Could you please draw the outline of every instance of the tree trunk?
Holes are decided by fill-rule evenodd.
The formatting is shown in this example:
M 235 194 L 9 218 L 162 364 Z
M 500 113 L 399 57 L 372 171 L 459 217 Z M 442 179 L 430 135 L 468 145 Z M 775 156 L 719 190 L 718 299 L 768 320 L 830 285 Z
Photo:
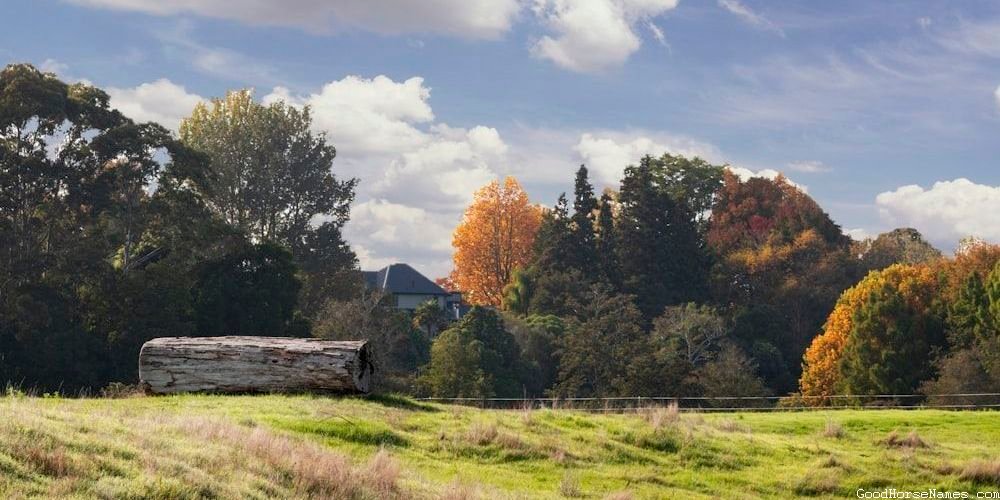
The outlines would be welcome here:
M 375 370 L 367 341 L 327 341 L 314 339 L 271 337 L 227 336 L 223 337 L 167 337 L 150 340 L 143 345 L 139 357 L 140 384 L 150 392 L 160 394 L 187 392 L 240 393 L 255 392 L 301 392 L 308 391 L 350 393 L 367 393 Z

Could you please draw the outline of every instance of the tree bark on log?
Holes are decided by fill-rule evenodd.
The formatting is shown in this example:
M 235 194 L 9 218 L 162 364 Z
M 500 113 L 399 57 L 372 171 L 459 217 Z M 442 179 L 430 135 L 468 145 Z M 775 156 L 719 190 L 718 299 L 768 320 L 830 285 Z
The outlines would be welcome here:
M 329 341 L 299 338 L 269 337 L 226 336 L 222 337 L 167 337 L 150 340 L 142 346 L 139 357 L 140 384 L 148 391 L 157 394 L 190 392 L 237 393 L 260 392 L 305 392 L 368 393 L 375 370 L 367 341 Z

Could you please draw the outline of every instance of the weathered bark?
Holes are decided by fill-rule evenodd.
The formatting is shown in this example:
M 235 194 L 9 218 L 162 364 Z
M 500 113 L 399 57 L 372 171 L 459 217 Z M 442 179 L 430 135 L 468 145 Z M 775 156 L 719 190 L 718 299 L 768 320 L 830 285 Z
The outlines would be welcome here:
M 153 339 L 143 345 L 139 358 L 140 383 L 150 392 L 160 394 L 186 392 L 242 393 L 251 392 L 301 392 L 305 391 L 355 393 L 368 393 L 374 372 L 374 367 L 366 341 L 331 341 L 297 338 L 227 336 L 223 337 L 167 337 Z

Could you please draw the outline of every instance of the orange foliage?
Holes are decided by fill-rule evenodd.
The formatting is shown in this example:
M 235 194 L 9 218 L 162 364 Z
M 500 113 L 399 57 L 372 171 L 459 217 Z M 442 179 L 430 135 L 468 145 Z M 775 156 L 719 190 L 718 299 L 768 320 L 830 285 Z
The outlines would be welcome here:
M 938 289 L 935 269 L 931 266 L 897 264 L 883 270 L 871 272 L 859 283 L 842 294 L 826 322 L 823 333 L 816 337 L 805 353 L 803 371 L 800 380 L 800 391 L 805 396 L 829 396 L 835 394 L 840 381 L 839 364 L 841 356 L 850 339 L 853 315 L 868 298 L 870 294 L 886 284 L 893 286 L 915 311 L 923 311 L 930 307 Z M 806 404 L 820 405 L 826 402 L 823 398 L 808 398 Z
M 968 277 L 974 272 L 978 273 L 984 280 L 1000 260 L 1000 245 L 992 244 L 980 241 L 974 241 L 965 245 L 956 252 L 954 259 L 948 260 L 939 264 L 945 284 L 943 294 L 945 300 L 949 302 L 954 300 Z
M 541 221 L 541 208 L 529 202 L 527 195 L 514 177 L 506 177 L 503 182 L 493 181 L 476 192 L 473 203 L 466 210 L 463 220 L 456 229 L 453 238 L 455 268 L 452 274 L 453 280 L 471 304 L 501 306 L 503 288 L 508 284 L 514 270 L 528 263 L 535 237 Z
M 434 280 L 434 283 L 439 286 L 447 292 L 451 293 L 459 291 L 458 287 L 450 276 L 445 277 L 441 277 Z

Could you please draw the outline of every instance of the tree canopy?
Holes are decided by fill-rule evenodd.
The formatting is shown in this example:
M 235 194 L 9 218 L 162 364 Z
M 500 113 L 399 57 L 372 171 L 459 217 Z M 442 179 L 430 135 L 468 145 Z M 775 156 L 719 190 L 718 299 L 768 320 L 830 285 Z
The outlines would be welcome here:
M 477 191 L 461 222 L 455 230 L 452 244 L 455 248 L 453 280 L 470 303 L 480 305 L 501 306 L 503 299 L 503 292 L 517 268 L 523 268 L 528 261 L 541 221 L 541 209 L 532 204 L 516 179 L 507 176 L 502 183 L 495 180 Z

